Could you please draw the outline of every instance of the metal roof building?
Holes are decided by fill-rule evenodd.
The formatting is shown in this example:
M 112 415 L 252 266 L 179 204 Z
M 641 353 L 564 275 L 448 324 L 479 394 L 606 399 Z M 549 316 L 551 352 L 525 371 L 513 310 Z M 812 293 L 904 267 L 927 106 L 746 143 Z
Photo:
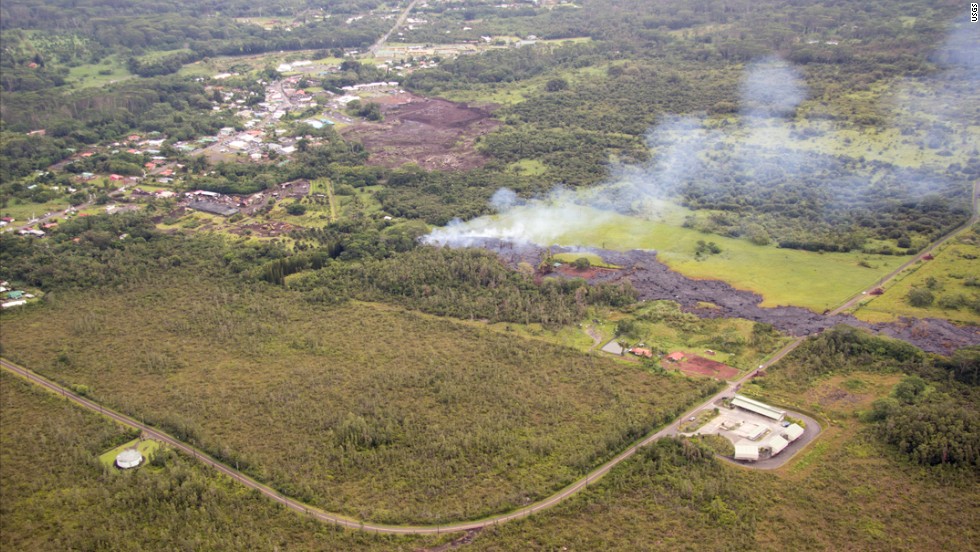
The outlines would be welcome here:
M 734 460 L 758 461 L 759 457 L 759 447 L 753 444 L 736 444 L 735 447 Z
M 770 438 L 769 443 L 772 455 L 775 456 L 783 450 L 789 445 L 789 441 L 781 436 L 777 435 Z
M 733 407 L 738 407 L 763 416 L 779 421 L 783 420 L 785 416 L 785 411 L 779 410 L 769 405 L 741 395 L 736 395 L 731 403 Z
M 224 216 L 231 216 L 238 213 L 239 209 L 232 207 L 209 201 L 196 200 L 188 204 L 188 207 L 192 209 L 214 214 Z
M 136 467 L 143 461 L 143 457 L 139 451 L 133 447 L 125 450 L 118 454 L 115 460 L 115 465 L 122 469 L 127 469 Z
M 803 427 L 797 424 L 793 423 L 786 427 L 783 432 L 782 436 L 791 442 L 797 439 L 802 436 L 805 431 Z

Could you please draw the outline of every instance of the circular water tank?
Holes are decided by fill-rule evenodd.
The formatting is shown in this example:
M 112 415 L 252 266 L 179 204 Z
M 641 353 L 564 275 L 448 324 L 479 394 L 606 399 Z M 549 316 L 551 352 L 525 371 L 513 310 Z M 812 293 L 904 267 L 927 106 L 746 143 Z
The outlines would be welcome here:
M 127 449 L 118 454 L 116 458 L 115 463 L 119 468 L 126 469 L 132 468 L 137 466 L 142 462 L 143 458 L 140 452 L 136 448 Z

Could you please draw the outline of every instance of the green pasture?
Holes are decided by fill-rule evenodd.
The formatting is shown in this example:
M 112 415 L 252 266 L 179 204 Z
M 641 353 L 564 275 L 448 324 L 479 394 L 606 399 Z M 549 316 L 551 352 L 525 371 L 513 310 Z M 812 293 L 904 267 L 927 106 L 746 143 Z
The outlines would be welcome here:
M 126 67 L 124 61 L 117 56 L 108 56 L 99 63 L 93 64 L 84 64 L 74 67 L 70 67 L 68 76 L 66 80 L 70 85 L 77 88 L 100 87 L 104 85 L 135 77 Z
M 566 263 L 572 263 L 581 258 L 587 259 L 593 267 L 606 268 L 620 268 L 622 267 L 605 262 L 600 255 L 592 253 L 572 253 L 560 253 L 553 255 L 553 259 L 559 262 Z
M 676 214 L 668 214 L 660 220 L 647 220 L 581 206 L 566 206 L 553 224 L 527 223 L 540 217 L 531 211 L 532 207 L 515 209 L 504 215 L 469 222 L 475 228 L 485 227 L 504 228 L 540 244 L 556 244 L 566 246 L 587 246 L 618 250 L 642 249 L 658 251 L 658 258 L 672 268 L 691 278 L 724 280 L 737 288 L 756 292 L 763 296 L 762 306 L 792 305 L 805 307 L 819 312 L 834 307 L 873 284 L 908 258 L 900 256 L 869 255 L 861 253 L 821 253 L 754 245 L 748 241 L 701 233 L 666 221 L 676 219 Z M 722 253 L 696 258 L 695 251 L 699 240 L 717 243 Z M 873 268 L 858 265 L 862 260 Z
M 21 201 L 17 199 L 11 199 L 6 206 L 0 208 L 0 214 L 5 217 L 11 217 L 15 219 L 13 224 L 17 226 L 25 225 L 32 216 L 41 217 L 48 212 L 55 212 L 64 210 L 70 206 L 67 196 L 43 203 L 36 203 L 28 201 Z
M 980 243 L 977 233 L 973 232 L 955 238 L 934 255 L 934 260 L 919 262 L 902 274 L 896 282 L 886 288 L 882 296 L 871 296 L 858 307 L 854 314 L 859 318 L 874 322 L 894 320 L 900 316 L 939 318 L 963 323 L 980 324 L 980 314 L 963 305 L 951 309 L 950 302 L 943 300 L 952 296 L 962 296 L 969 300 L 980 295 L 980 287 L 967 285 L 968 278 L 980 278 Z M 908 293 L 915 288 L 929 288 L 936 299 L 929 307 L 913 307 L 907 300 Z

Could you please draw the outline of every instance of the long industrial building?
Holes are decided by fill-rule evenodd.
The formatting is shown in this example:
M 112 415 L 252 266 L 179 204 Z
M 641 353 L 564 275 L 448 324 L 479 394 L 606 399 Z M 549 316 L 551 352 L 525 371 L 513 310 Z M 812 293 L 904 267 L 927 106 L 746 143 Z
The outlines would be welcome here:
M 744 409 L 749 411 L 781 422 L 785 416 L 785 411 L 777 409 L 771 406 L 756 400 L 740 395 L 736 395 L 732 401 L 732 406 Z

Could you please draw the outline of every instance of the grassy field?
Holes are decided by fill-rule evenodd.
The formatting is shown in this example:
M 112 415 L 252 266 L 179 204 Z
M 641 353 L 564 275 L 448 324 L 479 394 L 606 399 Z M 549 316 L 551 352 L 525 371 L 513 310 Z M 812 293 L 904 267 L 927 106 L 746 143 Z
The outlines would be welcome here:
M 141 453 L 144 459 L 144 465 L 149 462 L 152 458 L 160 449 L 160 443 L 153 440 L 147 440 L 135 439 L 111 449 L 103 453 L 98 456 L 99 462 L 104 466 L 109 468 L 113 467 L 117 456 L 126 449 L 135 448 Z
M 572 263 L 580 258 L 586 258 L 590 263 L 590 265 L 594 267 L 615 269 L 620 267 L 605 262 L 599 255 L 591 253 L 560 253 L 553 255 L 553 260 L 565 263 Z
M 127 68 L 124 61 L 115 56 L 109 56 L 97 64 L 85 64 L 74 67 L 70 67 L 68 76 L 66 80 L 72 87 L 77 88 L 97 87 L 135 77 Z
M 299 60 L 311 60 L 318 65 L 331 66 L 338 66 L 344 60 L 330 57 L 317 60 L 311 59 L 316 50 L 303 50 L 299 51 L 279 52 L 241 56 L 217 56 L 200 61 L 185 65 L 179 70 L 178 75 L 185 76 L 211 76 L 229 71 L 235 67 L 248 66 L 249 71 L 260 70 L 270 66 L 274 68 L 283 63 Z
M 864 300 L 854 313 L 859 318 L 873 322 L 893 320 L 901 316 L 942 318 L 958 322 L 980 324 L 980 314 L 964 305 L 951 308 L 957 301 L 950 302 L 951 298 L 963 297 L 970 301 L 980 295 L 980 287 L 967 285 L 968 278 L 980 279 L 980 232 L 975 228 L 949 241 L 934 256 L 934 260 L 920 262 L 909 269 L 887 288 L 885 294 Z M 913 307 L 907 300 L 908 293 L 915 288 L 928 289 L 934 296 L 934 302 L 929 307 Z
M 587 81 L 599 73 L 603 73 L 608 65 L 600 65 L 552 72 L 524 80 L 506 83 L 493 83 L 482 85 L 472 85 L 466 89 L 447 90 L 437 95 L 453 101 L 477 104 L 496 104 L 502 106 L 512 106 L 536 97 L 542 94 L 548 81 L 555 78 L 563 78 L 572 83 Z
M 524 159 L 510 164 L 507 168 L 518 174 L 529 176 L 539 176 L 543 174 L 547 171 L 547 166 L 540 161 L 531 159 Z
M 448 538 L 385 537 L 331 528 L 286 510 L 190 459 L 163 448 L 153 465 L 127 471 L 111 471 L 95 460 L 100 451 L 130 439 L 131 434 L 104 418 L 70 405 L 58 397 L 2 371 L 0 375 L 0 548 L 7 550 L 200 550 L 229 551 L 254 550 L 413 550 L 442 543 Z
M 737 288 L 750 290 L 763 295 L 763 306 L 792 305 L 805 307 L 819 312 L 837 305 L 854 294 L 870 286 L 907 259 L 900 256 L 867 255 L 862 253 L 818 253 L 753 245 L 747 241 L 702 233 L 696 230 L 680 227 L 674 221 L 678 214 L 670 214 L 662 220 L 647 220 L 589 208 L 573 206 L 567 207 L 566 220 L 593 221 L 589 225 L 524 226 L 528 216 L 521 207 L 494 218 L 495 226 L 522 228 L 523 237 L 545 244 L 551 243 L 570 246 L 590 246 L 616 250 L 645 249 L 658 251 L 658 258 L 673 269 L 689 277 L 724 280 Z M 698 240 L 713 241 L 721 248 L 721 253 L 697 259 L 695 252 Z M 858 265 L 863 260 L 873 268 Z
M 15 219 L 14 225 L 18 226 L 22 225 L 26 225 L 28 220 L 33 216 L 42 217 L 45 213 L 50 212 L 61 211 L 70 206 L 67 198 L 62 198 L 43 203 L 36 203 L 28 201 L 18 202 L 15 200 L 10 201 L 7 206 L 3 207 L 0 211 L 4 217 L 11 217 Z
M 555 491 L 655 426 L 671 418 L 704 390 L 706 383 L 665 375 L 536 340 L 378 305 L 354 303 L 332 308 L 314 306 L 279 288 L 203 282 L 189 274 L 169 277 L 161 273 L 143 290 L 58 295 L 48 308 L 3 315 L 3 353 L 61 382 L 87 386 L 95 399 L 186 438 L 285 492 L 324 508 L 371 520 L 426 523 L 473 518 L 525 504 Z

